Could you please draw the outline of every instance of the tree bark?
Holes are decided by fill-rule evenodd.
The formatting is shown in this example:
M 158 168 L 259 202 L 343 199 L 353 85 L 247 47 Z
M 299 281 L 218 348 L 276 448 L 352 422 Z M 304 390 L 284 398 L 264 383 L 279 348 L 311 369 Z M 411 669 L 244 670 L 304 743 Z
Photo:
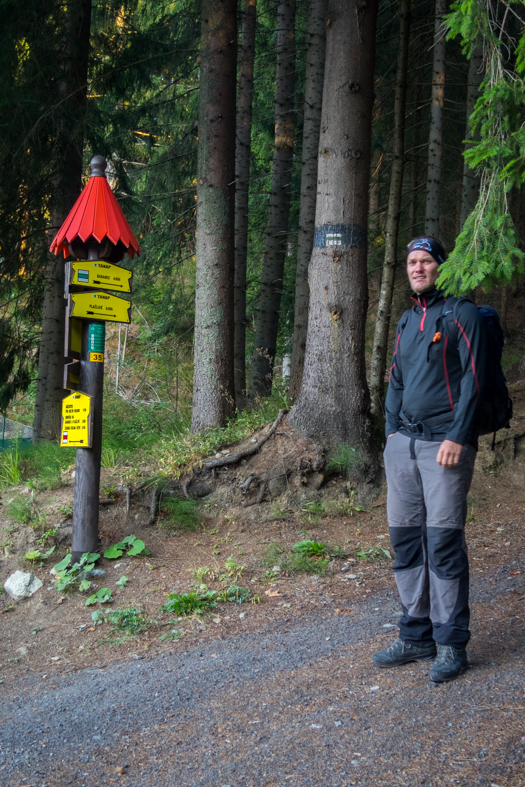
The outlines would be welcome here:
M 387 348 L 397 257 L 398 238 L 403 184 L 405 112 L 407 84 L 407 72 L 410 19 L 410 0 L 399 0 L 399 17 L 400 21 L 397 68 L 394 105 L 393 153 L 385 243 L 384 265 L 376 319 L 371 365 L 370 384 L 371 405 L 372 415 L 379 416 L 383 414 L 384 383 Z
M 372 114 L 374 90 L 375 35 L 378 5 L 377 0 L 353 4 L 343 0 L 329 0 L 325 71 L 319 156 L 318 188 L 314 245 L 309 271 L 310 287 L 310 305 L 305 362 L 301 393 L 287 420 L 303 435 L 314 438 L 329 448 L 345 444 L 353 448 L 359 461 L 355 470 L 369 477 L 373 475 L 376 466 L 370 448 L 371 426 L 369 408 L 370 404 L 365 369 L 365 327 L 367 308 L 367 224 Z
M 236 154 L 235 227 L 234 335 L 235 399 L 238 410 L 243 408 L 246 394 L 246 287 L 250 162 L 254 67 L 256 19 L 256 0 L 243 0 L 242 39 L 240 53 L 239 84 L 237 102 L 236 133 Z
M 257 322 L 249 388 L 249 395 L 252 399 L 259 395 L 266 396 L 271 393 L 273 368 L 275 358 L 285 257 L 290 204 L 294 135 L 295 43 L 295 22 L 296 0 L 285 0 L 278 5 L 277 60 L 275 95 L 275 134 L 272 178 L 263 267 L 259 292 Z
M 421 83 L 417 81 L 415 92 L 415 96 L 416 108 L 414 114 L 412 152 L 410 158 L 410 197 L 408 209 L 408 234 L 410 239 L 418 235 L 418 199 L 421 186 L 420 176 L 421 164 L 419 154 L 419 148 L 421 137 L 421 118 L 422 114 L 421 91 Z
M 447 0 L 436 0 L 435 9 L 435 27 L 433 61 L 431 108 L 428 156 L 425 222 L 425 233 L 439 237 L 440 186 L 441 182 L 443 114 L 444 104 L 446 34 L 443 18 L 447 10 Z
M 87 106 L 87 83 L 91 14 L 91 0 L 70 0 L 65 8 L 64 36 L 60 46 L 63 56 L 60 64 L 61 78 L 58 86 L 57 115 L 50 211 L 50 243 L 80 194 L 82 183 L 83 150 L 85 134 L 85 118 Z M 65 311 L 64 286 L 64 259 L 49 252 L 46 264 L 42 324 L 33 428 L 33 440 L 57 440 L 59 436 L 63 390 Z
M 303 370 L 307 328 L 309 299 L 308 268 L 312 252 L 315 223 L 315 216 L 317 189 L 318 155 L 326 47 L 326 12 L 327 0 L 310 0 L 308 23 L 308 44 L 306 60 L 301 183 L 295 298 L 294 330 L 289 394 L 294 400 L 299 394 Z
M 233 315 L 234 263 L 234 210 L 237 8 L 236 0 L 202 0 L 199 103 L 199 134 L 197 180 L 196 296 L 195 303 L 194 376 L 192 432 L 196 433 L 208 427 L 223 425 L 234 412 Z
M 483 53 L 482 48 L 478 46 L 473 50 L 470 62 L 468 84 L 466 119 L 465 150 L 469 149 L 469 143 L 473 138 L 470 126 L 470 118 L 479 95 L 479 89 L 484 76 L 483 63 Z M 461 199 L 460 230 L 461 231 L 466 219 L 476 205 L 479 191 L 479 175 L 469 167 L 468 163 L 464 160 L 463 165 L 463 179 Z

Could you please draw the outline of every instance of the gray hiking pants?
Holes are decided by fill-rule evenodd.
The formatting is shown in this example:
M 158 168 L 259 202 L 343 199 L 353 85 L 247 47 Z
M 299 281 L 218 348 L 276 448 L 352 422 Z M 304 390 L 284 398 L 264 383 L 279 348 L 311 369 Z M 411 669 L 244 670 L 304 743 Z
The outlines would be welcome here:
M 403 608 L 403 614 L 399 622 L 401 639 L 412 644 L 428 644 L 434 639 L 438 644 L 464 648 L 470 639 L 468 595 L 469 578 L 467 549 L 464 532 L 467 509 L 467 495 L 471 483 L 476 454 L 475 449 L 469 445 L 464 446 L 459 464 L 453 467 L 443 468 L 435 461 L 441 443 L 412 439 L 398 432 L 387 439 L 384 454 L 385 467 L 388 487 L 387 508 L 391 542 L 395 553 L 394 573 Z

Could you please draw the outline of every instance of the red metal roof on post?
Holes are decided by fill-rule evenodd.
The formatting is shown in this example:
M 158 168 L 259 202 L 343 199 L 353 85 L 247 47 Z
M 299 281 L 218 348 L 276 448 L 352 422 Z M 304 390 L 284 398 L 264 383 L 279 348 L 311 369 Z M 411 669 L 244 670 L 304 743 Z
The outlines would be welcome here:
M 71 254 L 78 257 L 84 257 L 80 247 L 86 245 L 90 240 L 94 240 L 102 246 L 107 241 L 107 253 L 100 253 L 101 258 L 114 262 L 122 260 L 126 252 L 131 258 L 141 253 L 139 245 L 105 177 L 106 161 L 103 156 L 94 156 L 91 160 L 91 177 L 51 244 L 50 250 L 57 255 L 63 252 L 65 259 Z

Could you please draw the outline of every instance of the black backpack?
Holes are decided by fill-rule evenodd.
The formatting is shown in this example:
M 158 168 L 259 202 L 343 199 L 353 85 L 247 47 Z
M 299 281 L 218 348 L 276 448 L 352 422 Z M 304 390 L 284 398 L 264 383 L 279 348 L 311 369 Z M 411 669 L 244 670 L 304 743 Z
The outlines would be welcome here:
M 509 427 L 513 412 L 513 405 L 509 395 L 501 365 L 502 352 L 504 343 L 504 335 L 497 311 L 490 306 L 484 305 L 478 307 L 487 332 L 487 341 L 488 351 L 486 378 L 486 383 L 481 393 L 481 400 L 476 417 L 479 436 L 494 433 L 493 448 L 495 444 L 495 433 L 500 429 Z M 456 318 L 457 310 L 459 304 L 466 301 L 471 302 L 464 298 L 460 299 L 448 298 L 446 306 L 450 305 L 451 300 L 455 301 L 451 310 L 443 311 L 444 316 L 451 314 L 453 322 Z

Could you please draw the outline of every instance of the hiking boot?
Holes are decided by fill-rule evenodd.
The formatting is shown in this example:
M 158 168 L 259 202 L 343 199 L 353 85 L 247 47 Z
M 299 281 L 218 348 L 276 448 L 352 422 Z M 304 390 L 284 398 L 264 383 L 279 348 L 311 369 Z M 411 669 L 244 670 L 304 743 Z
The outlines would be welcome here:
M 372 658 L 374 665 L 383 668 L 387 668 L 394 667 L 409 662 L 419 660 L 426 661 L 434 659 L 436 655 L 436 647 L 434 642 L 428 644 L 416 645 L 397 639 L 392 646 L 385 650 L 381 651 L 375 653 Z
M 438 645 L 438 651 L 437 656 L 430 670 L 429 679 L 435 682 L 443 682 L 452 680 L 462 673 L 468 668 L 466 649 L 457 649 L 451 646 L 442 645 Z

